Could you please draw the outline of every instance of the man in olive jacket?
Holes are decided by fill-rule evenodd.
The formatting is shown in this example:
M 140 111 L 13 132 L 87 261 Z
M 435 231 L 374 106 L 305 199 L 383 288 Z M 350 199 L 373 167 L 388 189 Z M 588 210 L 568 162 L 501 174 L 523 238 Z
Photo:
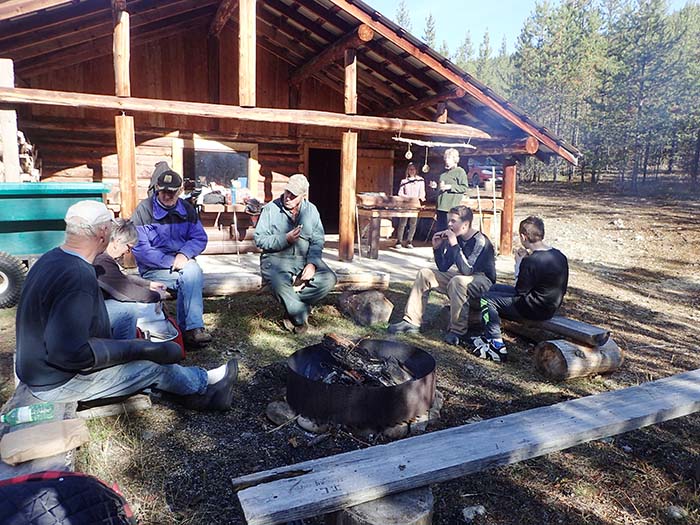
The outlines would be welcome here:
M 271 288 L 274 295 L 282 304 L 285 309 L 283 324 L 286 329 L 295 333 L 301 333 L 306 330 L 308 317 L 311 306 L 319 302 L 332 290 L 336 283 L 336 274 L 321 260 L 325 234 L 317 208 L 307 200 L 309 182 L 303 174 L 295 174 L 290 177 L 282 196 L 264 206 L 256 227 L 254 237 L 256 244 L 263 252 L 261 256 L 261 272 L 263 279 Z
M 458 150 L 450 148 L 444 152 L 445 170 L 439 177 L 439 183 L 432 182 L 431 187 L 438 190 L 436 207 L 437 223 L 437 231 L 446 231 L 448 226 L 447 218 L 448 214 L 452 208 L 459 206 L 468 188 L 468 178 L 466 172 L 458 164 L 460 159 Z

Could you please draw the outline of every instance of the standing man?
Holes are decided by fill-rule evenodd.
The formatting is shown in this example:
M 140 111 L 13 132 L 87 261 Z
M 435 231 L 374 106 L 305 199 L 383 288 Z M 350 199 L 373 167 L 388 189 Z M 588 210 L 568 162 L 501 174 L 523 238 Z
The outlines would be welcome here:
M 547 245 L 543 241 L 545 232 L 543 220 L 538 217 L 530 216 L 523 220 L 519 226 L 520 241 L 523 247 L 517 251 L 515 258 L 515 287 L 504 285 L 496 285 L 481 298 L 480 302 L 485 338 L 478 337 L 472 341 L 474 354 L 482 358 L 502 362 L 507 360 L 507 351 L 503 341 L 500 326 L 500 317 L 513 320 L 546 320 L 552 318 L 560 306 L 567 289 L 568 281 L 568 260 L 560 251 Z
M 307 178 L 302 174 L 294 174 L 289 179 L 284 191 L 283 195 L 264 206 L 255 229 L 255 243 L 263 252 L 261 256 L 261 272 L 264 282 L 269 284 L 275 297 L 284 306 L 285 314 L 282 323 L 286 330 L 296 333 L 303 333 L 308 327 L 307 321 L 311 306 L 319 302 L 332 290 L 336 283 L 336 275 L 322 260 L 322 253 L 325 237 L 324 229 L 317 208 L 307 200 L 309 185 Z
M 148 280 L 163 283 L 177 291 L 177 321 L 182 331 L 185 345 L 192 350 L 210 343 L 213 337 L 204 329 L 203 312 L 203 273 L 195 258 L 203 252 L 209 239 L 193 206 L 178 197 L 182 192 L 183 181 L 181 176 L 169 168 L 165 162 L 159 162 L 152 177 L 155 181 L 154 194 L 141 201 L 134 214 L 133 220 L 138 232 L 138 241 L 132 250 L 141 275 Z
M 496 281 L 495 257 L 493 246 L 487 237 L 472 227 L 473 213 L 471 209 L 465 206 L 457 206 L 449 210 L 447 230 L 436 232 L 432 239 L 433 250 L 437 269 L 427 268 L 421 269 L 418 273 L 409 296 L 403 320 L 389 326 L 388 331 L 392 333 L 418 333 L 424 313 L 427 293 L 433 289 L 448 296 L 450 305 L 450 320 L 444 341 L 456 346 L 467 333 L 469 316 L 469 302 L 479 299 Z
M 184 367 L 176 364 L 182 357 L 181 347 L 175 342 L 156 343 L 142 339 L 115 340 L 110 338 L 110 322 L 93 264 L 96 256 L 103 252 L 109 243 L 112 229 L 112 214 L 103 203 L 95 201 L 80 201 L 69 208 L 65 217 L 66 229 L 64 244 L 44 254 L 32 267 L 25 282 L 16 317 L 16 374 L 37 398 L 50 402 L 78 402 L 129 395 L 151 388 L 170 394 L 173 400 L 187 407 L 200 410 L 227 410 L 231 407 L 234 381 L 237 375 L 236 359 L 210 371 L 197 367 Z
M 464 195 L 468 188 L 468 178 L 466 172 L 458 165 L 459 161 L 459 153 L 457 149 L 449 148 L 444 152 L 445 171 L 439 176 L 439 183 L 431 181 L 431 188 L 438 189 L 438 193 L 436 209 L 437 217 L 437 228 L 438 232 L 447 230 L 447 216 L 449 211 L 453 208 L 460 205 Z

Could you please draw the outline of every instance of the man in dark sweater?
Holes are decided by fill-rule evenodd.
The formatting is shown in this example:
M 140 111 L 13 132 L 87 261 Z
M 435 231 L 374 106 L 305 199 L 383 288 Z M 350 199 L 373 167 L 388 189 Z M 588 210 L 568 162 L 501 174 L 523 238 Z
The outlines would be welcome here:
M 435 234 L 432 240 L 433 250 L 437 269 L 425 268 L 419 271 L 409 296 L 403 320 L 389 326 L 389 333 L 418 333 L 424 312 L 427 292 L 433 289 L 448 296 L 450 304 L 450 320 L 444 340 L 450 344 L 458 344 L 468 331 L 468 320 L 469 302 L 478 300 L 496 281 L 495 257 L 493 246 L 487 237 L 472 227 L 473 213 L 471 209 L 465 206 L 456 206 L 449 210 L 448 219 L 448 228 Z
M 560 306 L 567 289 L 568 279 L 568 262 L 566 257 L 558 250 L 547 245 L 543 242 L 545 231 L 542 219 L 530 215 L 519 224 L 519 236 L 523 247 L 517 251 L 515 259 L 516 286 L 496 285 L 481 298 L 480 304 L 485 338 L 475 338 L 472 342 L 474 354 L 482 358 L 502 362 L 507 359 L 507 351 L 503 341 L 500 326 L 500 317 L 513 320 L 525 319 L 530 320 L 543 320 L 550 319 Z
M 173 400 L 193 409 L 206 410 L 225 410 L 230 409 L 238 364 L 233 360 L 218 368 L 207 371 L 198 367 L 183 367 L 175 363 L 182 359 L 181 348 L 175 342 L 155 343 L 143 339 L 115 340 L 110 338 L 110 323 L 93 264 L 94 260 L 108 245 L 112 229 L 112 215 L 103 203 L 95 201 L 81 201 L 70 207 L 65 217 L 66 235 L 64 244 L 44 254 L 29 271 L 18 306 L 16 320 L 16 373 L 37 398 L 51 402 L 75 402 L 129 395 L 151 388 L 172 394 Z

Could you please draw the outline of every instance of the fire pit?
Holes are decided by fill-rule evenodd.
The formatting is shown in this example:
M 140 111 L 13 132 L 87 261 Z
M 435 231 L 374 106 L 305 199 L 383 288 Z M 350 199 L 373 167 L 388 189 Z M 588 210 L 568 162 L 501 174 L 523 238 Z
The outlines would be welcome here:
M 329 374 L 342 369 L 343 365 L 336 359 L 327 345 L 319 344 L 306 347 L 294 353 L 288 360 L 287 389 L 287 403 L 302 416 L 318 421 L 338 423 L 352 428 L 380 430 L 425 413 L 430 409 L 435 393 L 435 360 L 428 352 L 400 342 L 385 340 L 365 339 L 356 346 L 362 353 L 378 360 L 397 361 L 410 379 L 400 383 L 387 386 L 372 384 L 345 384 L 341 382 L 328 382 Z

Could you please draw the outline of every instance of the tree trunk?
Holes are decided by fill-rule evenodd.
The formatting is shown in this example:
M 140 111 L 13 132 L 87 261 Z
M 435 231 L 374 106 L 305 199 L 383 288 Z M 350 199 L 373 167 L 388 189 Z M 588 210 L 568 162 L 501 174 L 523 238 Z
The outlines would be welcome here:
M 567 380 L 617 370 L 624 360 L 623 352 L 611 338 L 604 345 L 596 347 L 573 343 L 565 340 L 556 340 L 544 341 L 535 346 L 534 357 L 535 365 L 538 371 L 550 379 L 557 381 Z

